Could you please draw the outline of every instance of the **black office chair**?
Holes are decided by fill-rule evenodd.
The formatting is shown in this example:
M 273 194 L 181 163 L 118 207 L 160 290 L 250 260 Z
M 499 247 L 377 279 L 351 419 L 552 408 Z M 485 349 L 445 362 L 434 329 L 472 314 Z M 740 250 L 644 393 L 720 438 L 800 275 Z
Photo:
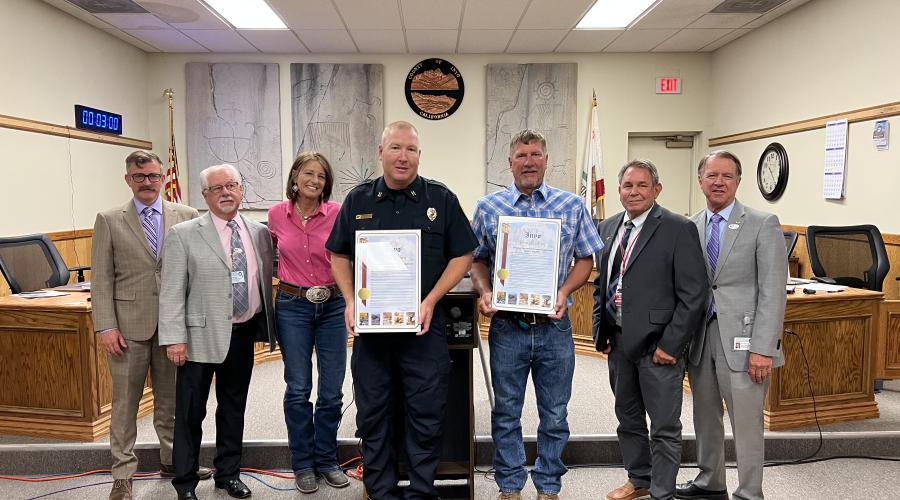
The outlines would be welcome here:
M 0 238 L 0 270 L 10 287 L 13 293 L 19 293 L 60 286 L 67 284 L 70 278 L 70 272 L 76 272 L 80 283 L 84 281 L 84 270 L 90 270 L 90 266 L 79 266 L 71 268 L 67 266 L 56 248 L 47 235 L 43 234 L 34 234 L 22 236 Z
M 838 284 L 878 291 L 882 291 L 883 282 L 890 268 L 885 246 L 880 232 L 875 225 L 833 226 L 808 226 L 807 231 L 807 243 L 811 266 L 815 277 L 831 277 Z
M 789 259 L 797 243 L 798 239 L 798 233 L 792 230 L 783 231 L 783 234 L 785 241 L 787 253 Z

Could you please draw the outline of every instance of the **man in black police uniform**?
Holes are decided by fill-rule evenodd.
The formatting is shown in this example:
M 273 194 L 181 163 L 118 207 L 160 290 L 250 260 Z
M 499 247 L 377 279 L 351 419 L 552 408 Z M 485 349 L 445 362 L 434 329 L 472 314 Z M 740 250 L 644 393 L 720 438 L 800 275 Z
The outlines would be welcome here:
M 355 336 L 353 270 L 355 230 L 374 230 L 418 229 L 422 231 L 420 333 L 365 333 L 355 339 L 351 361 L 357 412 L 357 429 L 363 445 L 364 481 L 370 500 L 437 498 L 434 479 L 441 452 L 441 434 L 448 388 L 450 364 L 442 314 L 438 302 L 469 270 L 477 241 L 455 195 L 442 184 L 417 175 L 420 154 L 418 132 L 411 123 L 399 121 L 388 125 L 383 132 L 379 153 L 384 175 L 354 188 L 346 198 L 325 247 L 332 253 L 332 266 L 336 282 L 347 301 L 345 320 L 348 331 Z M 405 449 L 409 466 L 409 486 L 403 492 L 398 486 L 397 459 L 392 429 L 393 388 L 396 384 L 398 376 L 406 402 Z

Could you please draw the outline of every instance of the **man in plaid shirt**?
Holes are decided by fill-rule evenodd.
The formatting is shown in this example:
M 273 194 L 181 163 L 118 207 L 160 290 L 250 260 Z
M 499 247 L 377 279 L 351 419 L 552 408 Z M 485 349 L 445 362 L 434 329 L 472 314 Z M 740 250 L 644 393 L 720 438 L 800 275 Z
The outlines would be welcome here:
M 511 140 L 509 162 L 515 182 L 503 190 L 487 195 L 477 203 L 473 221 L 473 229 L 479 244 L 473 255 L 472 281 L 480 297 L 478 303 L 481 313 L 491 318 L 489 337 L 492 384 L 496 399 L 492 414 L 492 436 L 495 446 L 493 463 L 501 500 L 519 500 L 527 478 L 521 426 L 521 415 L 528 375 L 531 371 L 540 418 L 538 429 L 538 455 L 531 476 L 541 500 L 556 500 L 561 487 L 561 477 L 567 470 L 560 457 L 568 439 L 567 405 L 570 398 L 575 361 L 571 322 L 566 311 L 571 302 L 569 295 L 586 282 L 593 266 L 593 255 L 604 247 L 583 201 L 573 194 L 550 186 L 543 181 L 548 159 L 545 138 L 538 132 L 525 129 Z M 498 219 L 501 215 L 561 219 L 560 257 L 554 313 L 549 315 L 500 311 L 493 306 L 492 279 L 495 262 Z

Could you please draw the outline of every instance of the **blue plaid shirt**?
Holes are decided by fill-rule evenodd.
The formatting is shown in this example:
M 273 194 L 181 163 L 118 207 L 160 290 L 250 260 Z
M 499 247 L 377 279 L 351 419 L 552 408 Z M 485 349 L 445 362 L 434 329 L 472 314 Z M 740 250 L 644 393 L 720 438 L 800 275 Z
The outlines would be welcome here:
M 552 218 L 561 220 L 560 262 L 557 288 L 561 287 L 569 273 L 573 257 L 577 258 L 590 257 L 599 252 L 604 246 L 597 230 L 582 200 L 574 194 L 550 186 L 545 182 L 529 196 L 520 192 L 514 182 L 504 190 L 486 195 L 477 202 L 473 219 L 472 227 L 479 244 L 473 255 L 474 259 L 486 262 L 493 273 L 499 215 L 526 217 Z

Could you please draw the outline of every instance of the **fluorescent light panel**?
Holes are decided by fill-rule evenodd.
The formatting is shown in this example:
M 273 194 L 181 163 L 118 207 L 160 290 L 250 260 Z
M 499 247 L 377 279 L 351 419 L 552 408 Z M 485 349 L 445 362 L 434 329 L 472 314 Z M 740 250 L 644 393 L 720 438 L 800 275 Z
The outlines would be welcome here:
M 204 0 L 208 5 L 237 29 L 287 29 L 287 27 L 264 0 Z
M 626 28 L 657 0 L 597 0 L 591 8 L 577 24 L 576 29 Z

